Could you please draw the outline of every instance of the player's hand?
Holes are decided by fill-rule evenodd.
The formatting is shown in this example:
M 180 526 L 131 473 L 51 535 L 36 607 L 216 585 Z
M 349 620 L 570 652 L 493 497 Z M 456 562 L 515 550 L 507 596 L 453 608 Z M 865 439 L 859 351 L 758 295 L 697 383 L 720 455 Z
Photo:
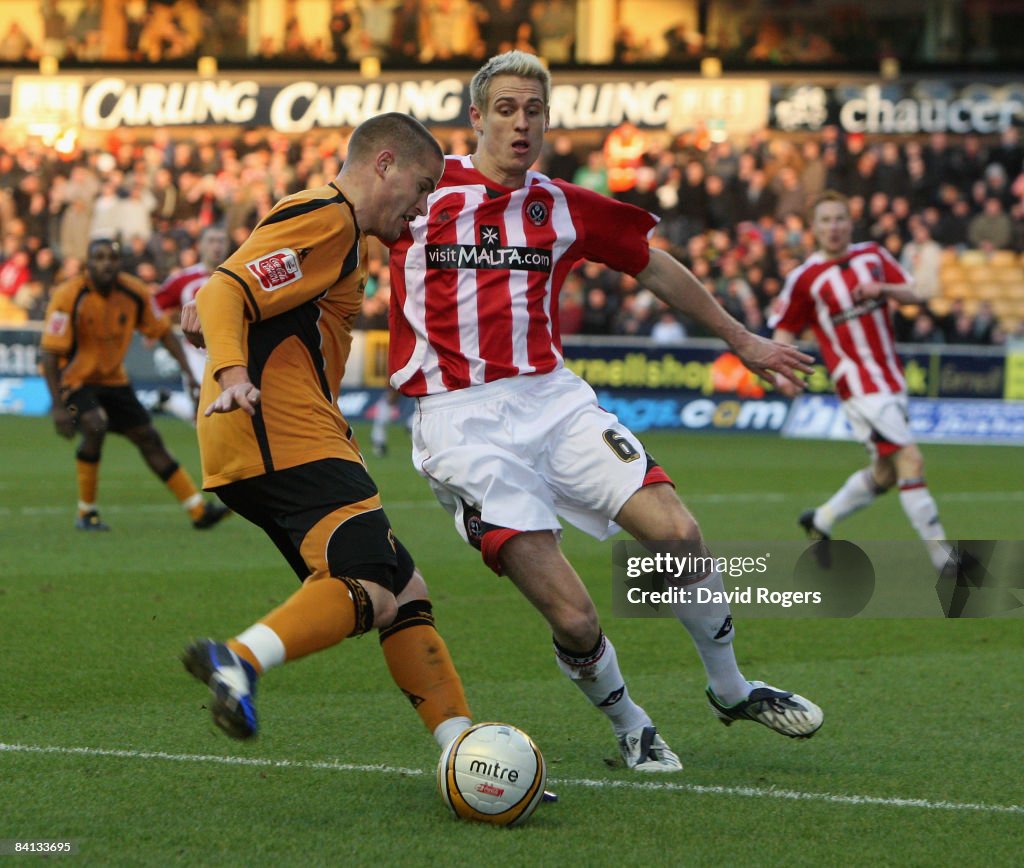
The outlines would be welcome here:
M 883 294 L 884 285 L 875 281 L 866 281 L 858 284 L 852 291 L 851 296 L 855 302 L 860 302 L 878 298 Z
M 65 407 L 55 405 L 52 410 L 51 414 L 55 425 L 56 433 L 67 440 L 73 437 L 76 429 L 74 419 Z
M 225 413 L 240 409 L 252 417 L 255 413 L 255 407 L 260 401 L 260 390 L 250 383 L 233 385 L 224 390 L 204 411 L 206 418 L 216 413 Z
M 190 301 L 181 308 L 180 325 L 183 333 L 188 341 L 194 346 L 201 349 L 205 347 L 205 340 L 203 336 L 201 324 L 195 301 Z
M 804 391 L 804 383 L 797 373 L 812 374 L 814 358 L 793 346 L 775 341 L 747 332 L 742 340 L 733 345 L 733 349 L 747 368 L 767 381 L 776 383 L 777 387 L 780 379 L 785 381 L 795 388 L 794 394 Z
M 260 401 L 260 390 L 251 383 L 247 369 L 243 366 L 230 366 L 216 373 L 216 379 L 222 390 L 221 394 L 205 409 L 204 414 L 207 418 L 215 413 L 225 413 L 240 409 L 251 416 L 255 414 L 255 407 Z

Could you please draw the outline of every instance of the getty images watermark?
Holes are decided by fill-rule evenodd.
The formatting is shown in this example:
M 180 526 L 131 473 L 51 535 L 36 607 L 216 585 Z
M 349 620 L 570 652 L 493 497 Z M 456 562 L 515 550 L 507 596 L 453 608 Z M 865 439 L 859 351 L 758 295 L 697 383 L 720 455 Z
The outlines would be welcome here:
M 620 617 L 723 617 L 727 612 L 744 617 L 788 618 L 911 617 L 1024 617 L 1024 541 L 935 541 L 929 544 L 907 541 L 834 541 L 809 544 L 805 541 L 714 541 L 701 548 L 679 542 L 616 542 L 613 546 L 613 614 Z M 720 583 L 707 578 L 717 571 Z

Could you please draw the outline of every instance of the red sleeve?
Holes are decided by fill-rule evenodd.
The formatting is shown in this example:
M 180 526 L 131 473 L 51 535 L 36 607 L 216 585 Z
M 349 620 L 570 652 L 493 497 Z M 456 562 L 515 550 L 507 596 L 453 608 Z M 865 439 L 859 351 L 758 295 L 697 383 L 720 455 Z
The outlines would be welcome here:
M 156 303 L 161 310 L 166 310 L 181 307 L 181 282 L 176 275 L 167 279 L 162 285 L 154 297 Z
M 774 305 L 769 321 L 769 327 L 773 329 L 783 329 L 795 335 L 799 335 L 814 322 L 814 305 L 806 286 L 806 282 L 800 279 L 804 273 L 802 269 L 791 273 Z
M 635 276 L 646 268 L 649 260 L 649 235 L 659 221 L 658 217 L 639 207 L 618 201 L 585 188 L 555 180 L 556 185 L 566 193 L 578 235 L 577 254 L 588 260 L 604 264 L 615 270 Z

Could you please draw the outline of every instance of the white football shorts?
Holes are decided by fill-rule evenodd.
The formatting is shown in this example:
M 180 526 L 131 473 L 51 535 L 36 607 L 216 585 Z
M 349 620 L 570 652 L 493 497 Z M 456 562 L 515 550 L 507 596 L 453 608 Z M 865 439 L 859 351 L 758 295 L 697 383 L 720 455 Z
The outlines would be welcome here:
M 907 393 L 873 393 L 861 396 L 853 396 L 842 403 L 843 410 L 857 440 L 863 443 L 873 455 L 885 457 L 897 450 L 914 442 L 909 422 L 908 402 Z
M 516 531 L 561 530 L 560 517 L 598 539 L 605 539 L 620 530 L 612 520 L 632 494 L 644 484 L 648 458 L 639 440 L 612 414 L 600 409 L 593 388 L 565 368 L 546 374 L 508 378 L 454 392 L 419 399 L 412 427 L 413 464 L 426 477 L 439 501 L 454 516 L 456 528 L 467 542 L 465 507 L 479 509 L 483 523 Z

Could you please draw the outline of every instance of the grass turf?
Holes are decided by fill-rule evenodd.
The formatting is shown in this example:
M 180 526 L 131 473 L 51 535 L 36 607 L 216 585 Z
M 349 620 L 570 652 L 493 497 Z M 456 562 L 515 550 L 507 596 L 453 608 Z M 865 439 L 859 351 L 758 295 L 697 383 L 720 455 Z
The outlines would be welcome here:
M 686 634 L 673 622 L 610 618 L 610 547 L 567 530 L 564 547 L 593 591 L 635 698 L 646 707 L 687 768 L 681 775 L 642 779 L 620 767 L 609 728 L 553 666 L 547 631 L 538 615 L 462 543 L 407 462 L 405 432 L 392 430 L 392 456 L 370 462 L 391 518 L 431 584 L 438 622 L 461 672 L 476 718 L 512 721 L 531 733 L 544 752 L 559 803 L 543 806 L 522 829 L 502 830 L 455 821 L 447 815 L 432 785 L 436 746 L 389 678 L 373 635 L 289 665 L 261 684 L 262 736 L 254 743 L 231 742 L 209 723 L 204 690 L 186 675 L 175 657 L 192 635 L 233 635 L 293 591 L 295 579 L 260 532 L 234 517 L 210 532 L 196 532 L 125 440 L 111 437 L 102 464 L 100 503 L 111 534 L 75 533 L 73 447 L 55 436 L 47 419 L 0 417 L 4 459 L 0 487 L 0 839 L 77 839 L 83 865 L 240 864 L 252 865 L 367 864 L 709 864 L 738 859 L 754 864 L 1014 864 L 1024 826 L 1019 765 L 1023 634 L 1019 618 L 739 622 L 736 654 L 746 675 L 803 692 L 824 706 L 827 724 L 810 742 L 790 741 L 752 724 L 721 728 L 703 704 L 703 673 Z M 648 434 L 647 445 L 674 477 L 709 539 L 799 539 L 794 516 L 829 493 L 863 460 L 858 446 L 737 436 Z M 1013 453 L 1005 448 L 925 447 L 928 475 L 951 536 L 1008 540 L 1021 536 L 1024 499 Z M 914 539 L 895 497 L 889 496 L 842 526 L 850 539 Z M 158 421 L 170 449 L 198 477 L 192 429 L 172 420 Z

